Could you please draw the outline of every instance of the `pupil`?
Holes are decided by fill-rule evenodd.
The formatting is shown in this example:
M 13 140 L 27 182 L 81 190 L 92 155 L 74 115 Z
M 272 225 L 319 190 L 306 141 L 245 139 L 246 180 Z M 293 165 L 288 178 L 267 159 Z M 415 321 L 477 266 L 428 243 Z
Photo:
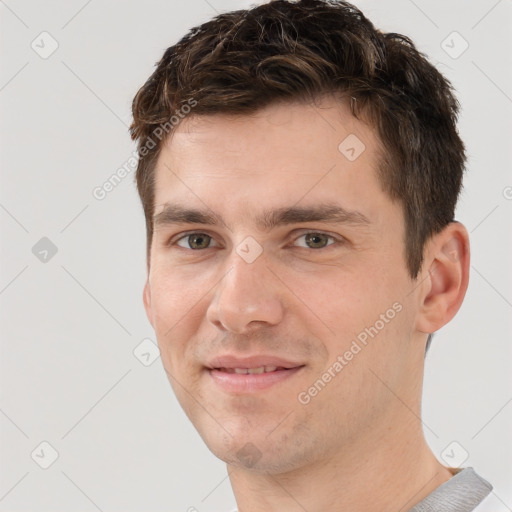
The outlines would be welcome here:
M 210 236 L 202 234 L 200 235 L 190 235 L 189 240 L 189 245 L 193 248 L 204 248 L 208 246 Z
M 310 234 L 306 235 L 306 238 L 307 244 L 315 248 L 321 247 L 325 247 L 326 238 L 324 235 L 316 233 L 317 234 Z

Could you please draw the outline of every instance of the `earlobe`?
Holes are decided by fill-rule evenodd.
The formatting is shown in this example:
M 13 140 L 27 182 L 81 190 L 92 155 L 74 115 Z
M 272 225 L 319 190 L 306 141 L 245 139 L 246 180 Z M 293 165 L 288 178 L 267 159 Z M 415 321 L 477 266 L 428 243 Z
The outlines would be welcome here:
M 154 327 L 153 318 L 152 306 L 151 301 L 151 291 L 149 281 L 149 277 L 145 284 L 143 290 L 143 302 L 147 317 L 151 325 Z
M 452 222 L 439 233 L 433 236 L 428 245 L 426 252 L 425 265 L 428 269 L 428 273 L 425 279 L 427 286 L 423 287 L 423 296 L 420 296 L 421 304 L 417 324 L 417 328 L 420 332 L 433 333 L 451 320 L 459 309 L 463 301 L 468 286 L 470 257 L 468 233 L 463 225 L 457 222 Z

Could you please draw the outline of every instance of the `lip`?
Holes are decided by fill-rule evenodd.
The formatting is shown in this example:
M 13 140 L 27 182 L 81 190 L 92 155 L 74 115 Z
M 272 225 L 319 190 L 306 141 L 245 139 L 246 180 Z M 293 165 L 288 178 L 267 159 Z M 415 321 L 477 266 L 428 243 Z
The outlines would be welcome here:
M 230 355 L 219 356 L 211 360 L 207 367 L 208 372 L 214 383 L 226 392 L 233 393 L 252 393 L 268 389 L 291 378 L 303 369 L 304 364 L 279 357 L 270 355 L 258 355 L 247 357 L 238 357 Z M 220 369 L 249 368 L 257 368 L 263 366 L 273 366 L 281 368 L 271 372 L 256 374 L 245 374 L 229 373 Z
M 282 367 L 288 369 L 292 369 L 304 365 L 304 363 L 287 359 L 272 355 L 262 354 L 245 357 L 228 354 L 224 354 L 211 359 L 206 365 L 207 369 L 230 368 L 255 368 L 263 366 L 271 366 Z

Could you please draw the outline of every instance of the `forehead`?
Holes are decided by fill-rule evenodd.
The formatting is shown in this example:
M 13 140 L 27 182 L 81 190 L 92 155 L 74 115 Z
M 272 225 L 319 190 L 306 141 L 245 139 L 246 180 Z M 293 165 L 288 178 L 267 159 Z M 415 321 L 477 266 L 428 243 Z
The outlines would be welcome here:
M 370 209 L 377 209 L 382 193 L 376 172 L 380 159 L 379 141 L 372 128 L 352 115 L 347 105 L 329 97 L 310 103 L 285 103 L 271 105 L 252 114 L 236 115 L 218 114 L 185 118 L 162 147 L 156 166 L 155 213 L 165 204 L 180 199 L 201 206 L 224 208 L 228 197 L 232 208 L 234 199 L 242 209 L 288 206 L 292 203 L 323 202 L 332 203 L 339 199 L 347 209 L 359 209 L 358 200 L 366 200 Z
M 272 104 L 253 113 L 233 115 L 227 114 L 201 115 L 191 115 L 182 121 L 166 142 L 165 148 L 180 152 L 185 151 L 194 152 L 201 145 L 213 153 L 221 151 L 227 159 L 239 155 L 246 163 L 257 164 L 250 157 L 257 156 L 257 162 L 263 163 L 268 159 L 276 160 L 281 157 L 289 161 L 300 160 L 305 157 L 321 158 L 317 151 L 320 147 L 328 153 L 323 155 L 334 163 L 340 154 L 352 158 L 358 154 L 342 153 L 343 149 L 349 149 L 350 143 L 344 148 L 339 146 L 347 136 L 352 135 L 351 142 L 357 142 L 357 138 L 364 144 L 367 157 L 373 154 L 378 145 L 378 138 L 372 128 L 352 114 L 347 103 L 332 96 L 324 96 L 312 102 L 285 102 Z M 355 149 L 360 152 L 362 147 L 359 142 Z M 265 152 L 266 148 L 274 149 L 273 153 Z

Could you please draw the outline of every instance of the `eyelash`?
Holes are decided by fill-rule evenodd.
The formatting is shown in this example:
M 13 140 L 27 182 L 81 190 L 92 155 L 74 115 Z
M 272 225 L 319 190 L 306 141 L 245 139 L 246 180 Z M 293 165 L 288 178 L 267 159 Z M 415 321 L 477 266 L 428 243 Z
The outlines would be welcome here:
M 329 238 L 329 243 L 324 247 L 319 248 L 303 247 L 298 246 L 303 249 L 309 249 L 315 251 L 325 250 L 336 243 L 342 243 L 345 241 L 341 238 L 342 237 L 338 238 L 328 233 L 320 231 L 307 231 L 293 239 L 294 242 L 303 237 L 310 235 L 320 235 L 325 236 Z M 215 240 L 213 236 L 205 232 L 201 231 L 193 231 L 182 234 L 177 238 L 172 239 L 165 245 L 172 246 L 177 246 L 181 249 L 199 252 L 213 247 L 208 247 L 204 249 L 193 249 L 189 247 L 184 247 L 177 245 L 180 241 L 188 238 L 193 235 L 205 235 L 211 238 L 209 240 Z

